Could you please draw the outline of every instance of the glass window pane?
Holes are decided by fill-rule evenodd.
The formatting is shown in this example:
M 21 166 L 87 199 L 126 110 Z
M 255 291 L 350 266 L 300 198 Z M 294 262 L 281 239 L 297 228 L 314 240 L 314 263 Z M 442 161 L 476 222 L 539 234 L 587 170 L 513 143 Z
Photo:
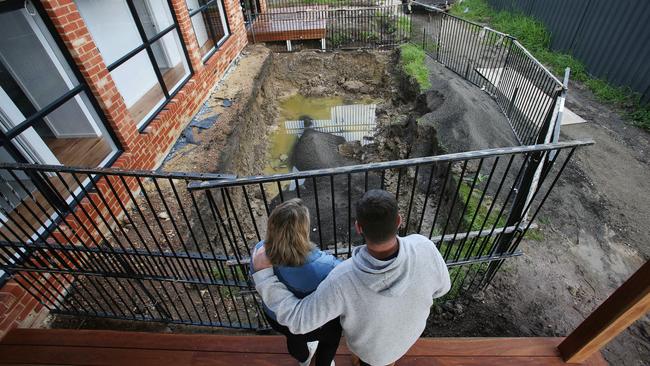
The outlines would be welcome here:
M 105 164 L 107 159 L 115 152 L 116 148 L 105 127 L 95 112 L 85 94 L 80 93 L 46 116 L 11 141 L 14 145 L 27 160 L 34 163 L 86 167 L 95 167 Z
M 188 64 L 179 39 L 177 31 L 173 30 L 154 43 L 151 47 L 166 86 L 169 92 L 172 93 L 190 73 Z
M 204 15 L 204 19 L 210 29 L 212 33 L 212 36 L 216 44 L 219 45 L 223 42 L 228 34 L 228 31 L 226 23 L 225 13 L 223 9 L 222 1 L 218 0 L 213 2 L 203 11 Z
M 165 98 L 163 91 L 159 83 L 150 60 L 145 49 L 131 58 L 110 73 L 118 89 L 124 100 L 129 112 L 139 126 L 164 102 Z
M 208 4 L 208 6 L 200 12 L 192 16 L 191 19 L 202 57 L 209 53 L 214 47 L 219 45 L 224 41 L 228 34 L 227 22 L 222 2 L 218 0 L 205 1 L 203 0 L 185 0 L 190 12 L 197 9 L 203 5 Z
M 201 57 L 202 57 L 209 52 L 214 48 L 215 44 L 208 31 L 206 23 L 204 20 L 204 16 L 202 12 L 198 12 L 200 13 L 195 14 L 191 19 L 196 38 L 199 46 Z
M 17 10 L 0 13 L 0 74 L 0 87 L 15 108 L 14 113 L 5 122 L 15 125 L 49 104 L 74 87 L 78 85 L 78 81 L 71 70 L 67 62 L 38 15 L 33 15 L 26 9 L 33 6 L 27 2 L 26 6 Z M 4 106 L 8 102 L 2 99 L 0 105 Z
M 136 26 L 127 4 L 125 0 L 74 0 L 77 6 L 81 15 L 85 22 L 106 64 L 109 65 L 143 43 Z
M 134 0 L 135 7 L 148 39 L 151 38 L 173 24 L 173 18 L 166 0 Z

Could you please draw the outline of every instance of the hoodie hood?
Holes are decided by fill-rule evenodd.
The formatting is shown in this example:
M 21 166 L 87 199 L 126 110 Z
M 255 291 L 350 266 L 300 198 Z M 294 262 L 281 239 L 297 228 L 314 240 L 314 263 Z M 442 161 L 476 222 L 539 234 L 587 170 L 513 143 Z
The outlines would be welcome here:
M 377 259 L 371 256 L 365 245 L 354 248 L 352 255 L 355 274 L 366 287 L 372 291 L 384 296 L 394 297 L 402 295 L 407 288 L 410 282 L 411 274 L 406 257 L 406 249 L 402 238 L 398 237 L 399 247 L 399 251 L 397 257 L 386 261 Z

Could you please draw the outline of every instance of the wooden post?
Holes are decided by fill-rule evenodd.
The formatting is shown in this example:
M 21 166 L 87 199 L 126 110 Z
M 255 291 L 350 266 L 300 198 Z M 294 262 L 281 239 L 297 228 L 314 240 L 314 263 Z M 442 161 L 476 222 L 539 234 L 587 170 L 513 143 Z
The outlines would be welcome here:
M 635 321 L 650 311 L 650 260 L 637 271 L 592 313 L 557 347 L 567 363 L 581 363 L 588 359 L 593 353 L 598 351 Z

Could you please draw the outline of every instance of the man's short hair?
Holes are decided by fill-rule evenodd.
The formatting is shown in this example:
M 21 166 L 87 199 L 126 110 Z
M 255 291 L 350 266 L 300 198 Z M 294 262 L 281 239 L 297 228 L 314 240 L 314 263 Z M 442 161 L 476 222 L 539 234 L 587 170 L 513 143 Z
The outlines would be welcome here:
M 366 192 L 356 204 L 356 219 L 366 239 L 371 242 L 378 243 L 386 241 L 394 237 L 397 233 L 398 206 L 395 197 L 390 193 L 384 190 L 374 189 Z

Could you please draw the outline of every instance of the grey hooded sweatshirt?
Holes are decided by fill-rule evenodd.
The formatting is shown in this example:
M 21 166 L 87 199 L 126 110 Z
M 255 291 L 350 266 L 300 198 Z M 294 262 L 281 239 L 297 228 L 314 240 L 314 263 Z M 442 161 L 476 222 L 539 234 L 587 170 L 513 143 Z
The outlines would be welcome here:
M 373 365 L 386 365 L 395 361 L 405 354 L 423 332 L 434 298 L 447 294 L 450 288 L 450 279 L 445 261 L 433 243 L 425 237 L 417 234 L 399 238 L 399 252 L 395 258 L 385 261 L 372 257 L 365 246 L 355 247 L 352 257 L 335 267 L 313 293 L 302 299 L 298 299 L 275 276 L 272 267 L 252 274 L 257 290 L 264 302 L 276 315 L 278 323 L 287 326 L 294 335 L 308 333 L 339 316 L 349 349 L 366 362 Z

